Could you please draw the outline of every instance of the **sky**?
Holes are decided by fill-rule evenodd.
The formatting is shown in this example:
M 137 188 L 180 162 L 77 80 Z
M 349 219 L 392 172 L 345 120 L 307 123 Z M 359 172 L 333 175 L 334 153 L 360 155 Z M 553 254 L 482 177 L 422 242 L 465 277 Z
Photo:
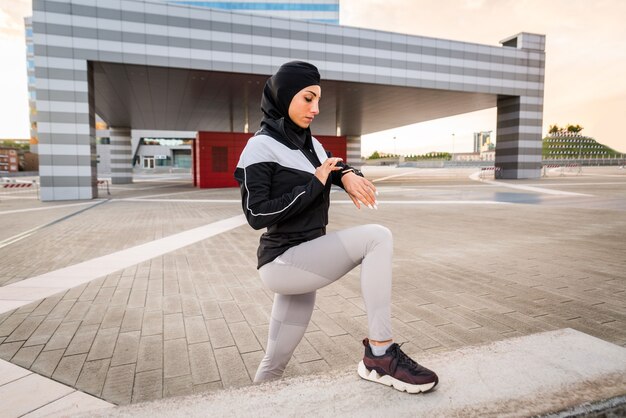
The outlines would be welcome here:
M 543 130 L 545 135 L 550 125 L 580 124 L 584 129 L 582 133 L 626 154 L 626 130 L 619 123 L 626 115 L 626 24 L 626 1 L 622 0 L 340 0 L 340 23 L 344 25 L 499 46 L 499 41 L 520 32 L 546 34 L 546 62 Z M 0 71 L 0 138 L 28 138 L 29 129 L 23 17 L 31 14 L 31 0 L 3 0 L 0 4 Z M 496 109 L 486 110 L 417 124 L 362 136 L 362 155 L 369 155 L 375 150 L 389 153 L 418 154 L 434 151 L 468 152 L 472 150 L 473 132 L 496 130 Z

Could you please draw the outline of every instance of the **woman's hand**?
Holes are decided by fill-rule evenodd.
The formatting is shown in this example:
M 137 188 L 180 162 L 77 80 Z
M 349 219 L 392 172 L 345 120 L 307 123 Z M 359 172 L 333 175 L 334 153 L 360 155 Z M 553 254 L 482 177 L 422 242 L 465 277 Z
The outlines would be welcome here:
M 352 173 L 347 173 L 341 178 L 344 188 L 357 208 L 360 209 L 360 205 L 363 204 L 371 209 L 373 208 L 377 209 L 377 205 L 376 194 L 377 194 L 376 187 L 370 181 L 365 178 Z
M 341 162 L 343 158 L 333 157 L 325 160 L 320 166 L 316 168 L 315 175 L 322 184 L 325 185 L 331 172 L 336 171 L 341 169 L 341 167 L 337 167 L 336 165 L 340 160 Z

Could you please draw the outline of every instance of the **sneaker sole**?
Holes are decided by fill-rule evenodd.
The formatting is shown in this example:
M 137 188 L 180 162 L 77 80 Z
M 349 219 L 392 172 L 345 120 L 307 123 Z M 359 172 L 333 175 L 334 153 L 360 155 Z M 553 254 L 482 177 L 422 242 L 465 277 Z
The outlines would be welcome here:
M 389 375 L 380 376 L 375 370 L 368 370 L 362 361 L 360 361 L 358 367 L 358 374 L 363 379 L 389 386 L 399 391 L 405 391 L 411 394 L 422 393 L 430 391 L 438 384 L 435 382 L 420 385 L 414 384 L 409 384 L 396 379 Z

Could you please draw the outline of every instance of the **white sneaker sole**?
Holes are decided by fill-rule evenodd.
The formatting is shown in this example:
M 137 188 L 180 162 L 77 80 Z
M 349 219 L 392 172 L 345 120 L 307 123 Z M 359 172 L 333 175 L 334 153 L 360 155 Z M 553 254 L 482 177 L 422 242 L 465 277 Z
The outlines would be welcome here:
M 430 391 L 436 384 L 435 382 L 419 385 L 414 385 L 403 382 L 388 375 L 381 376 L 374 370 L 369 371 L 361 360 L 358 366 L 358 373 L 361 378 L 395 388 L 396 390 L 403 391 L 413 394 Z

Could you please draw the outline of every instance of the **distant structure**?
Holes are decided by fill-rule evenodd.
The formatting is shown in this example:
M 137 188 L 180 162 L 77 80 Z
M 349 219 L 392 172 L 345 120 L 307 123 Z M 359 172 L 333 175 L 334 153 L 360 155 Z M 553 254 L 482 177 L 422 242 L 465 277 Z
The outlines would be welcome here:
M 484 131 L 480 132 L 475 132 L 473 135 L 474 141 L 474 148 L 473 153 L 480 153 L 487 150 L 495 149 L 495 145 L 491 142 L 491 135 L 492 131 Z
M 199 168 L 208 167 L 207 177 L 231 175 L 237 162 L 239 139 L 224 146 L 215 142 L 226 134 L 239 138 L 255 131 L 260 121 L 259 101 L 265 80 L 285 61 L 305 60 L 317 65 L 324 80 L 324 110 L 315 121 L 315 135 L 331 137 L 340 144 L 348 163 L 360 163 L 362 135 L 438 118 L 497 107 L 497 146 L 494 164 L 501 169 L 502 178 L 538 178 L 541 174 L 541 158 L 545 57 L 545 35 L 522 32 L 503 39 L 497 46 L 336 25 L 339 18 L 339 0 L 207 1 L 126 0 L 122 1 L 34 0 L 32 22 L 27 20 L 27 34 L 34 65 L 35 105 L 30 112 L 39 156 L 40 198 L 44 201 L 98 198 L 98 161 L 106 159 L 100 148 L 109 150 L 111 184 L 124 184 L 133 182 L 133 163 L 148 168 L 168 163 L 192 166 L 194 182 Z M 220 164 L 211 164 L 208 159 L 193 160 L 200 153 L 186 150 L 193 146 L 169 140 L 187 136 L 158 134 L 154 131 L 191 132 L 194 150 L 202 140 L 208 154 L 220 157 Z M 168 147 L 142 154 L 136 147 Z M 106 126 L 98 127 L 96 114 Z M 138 137 L 139 130 L 150 131 Z
M 582 135 L 578 132 L 573 132 L 565 130 L 561 130 L 556 132 L 551 133 L 543 139 L 542 156 L 543 160 L 562 159 L 596 159 L 619 158 L 621 154 L 613 149 L 598 142 L 593 138 Z

